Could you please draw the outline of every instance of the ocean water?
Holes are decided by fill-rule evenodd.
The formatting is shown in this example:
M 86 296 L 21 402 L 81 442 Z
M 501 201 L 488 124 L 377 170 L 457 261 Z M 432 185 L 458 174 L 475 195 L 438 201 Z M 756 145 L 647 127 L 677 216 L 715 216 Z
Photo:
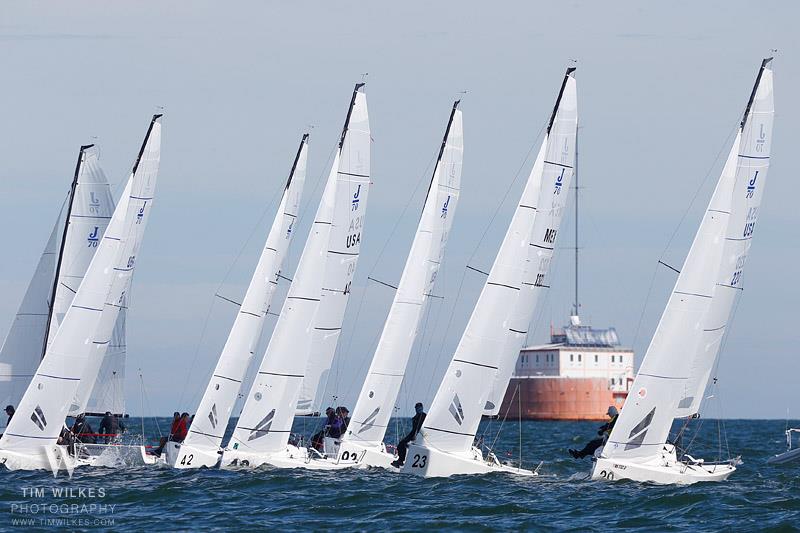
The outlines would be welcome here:
M 615 528 L 644 531 L 678 531 L 719 530 L 782 531 L 800 528 L 800 463 L 774 466 L 765 464 L 770 455 L 784 451 L 784 421 L 727 420 L 723 423 L 708 419 L 689 438 L 695 437 L 689 453 L 710 460 L 729 453 L 742 456 L 743 463 L 728 481 L 682 487 L 620 482 L 596 482 L 588 480 L 590 460 L 576 461 L 565 452 L 568 447 L 579 447 L 596 433 L 597 422 L 521 422 L 485 422 L 482 427 L 489 443 L 498 435 L 494 448 L 499 457 L 519 458 L 521 434 L 523 466 L 534 468 L 542 461 L 539 478 L 519 478 L 503 474 L 480 476 L 457 476 L 447 479 L 422 479 L 376 469 L 321 472 L 264 468 L 246 471 L 197 470 L 179 471 L 155 467 L 77 469 L 71 479 L 63 474 L 56 478 L 49 472 L 0 472 L 0 530 L 32 529 L 51 530 L 265 530 L 423 530 L 604 530 Z M 295 421 L 295 430 L 311 433 L 318 421 L 306 418 Z M 156 420 L 145 420 L 145 434 L 151 443 L 158 439 Z M 409 420 L 398 420 L 387 441 L 408 429 Z M 138 419 L 130 419 L 129 439 L 142 430 Z M 169 419 L 157 420 L 162 432 L 169 426 Z M 727 437 L 727 447 L 718 445 L 722 431 Z

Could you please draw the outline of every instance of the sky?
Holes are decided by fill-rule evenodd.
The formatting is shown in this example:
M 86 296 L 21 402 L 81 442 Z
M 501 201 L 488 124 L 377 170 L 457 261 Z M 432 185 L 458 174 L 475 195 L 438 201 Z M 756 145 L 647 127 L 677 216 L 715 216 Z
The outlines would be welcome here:
M 461 196 L 435 298 L 425 319 L 398 405 L 401 413 L 411 413 L 415 400 L 430 403 L 485 279 L 464 266 L 489 269 L 524 183 L 567 65 L 577 65 L 579 133 L 581 316 L 596 327 L 616 326 L 622 342 L 643 355 L 676 277 L 657 262 L 681 265 L 718 176 L 762 58 L 775 49 L 776 114 L 769 181 L 743 283 L 745 288 L 721 358 L 717 398 L 707 416 L 740 418 L 799 418 L 797 316 L 798 209 L 800 166 L 792 154 L 800 139 L 800 46 L 795 34 L 800 8 L 795 2 L 737 1 L 651 3 L 418 1 L 397 2 L 143 1 L 120 3 L 78 0 L 71 2 L 4 2 L 0 10 L 0 71 L 4 72 L 0 104 L 0 238 L 4 251 L 0 270 L 0 338 L 6 334 L 68 188 L 80 144 L 98 143 L 101 163 L 118 193 L 128 174 L 152 114 L 164 110 L 162 156 L 157 196 L 137 266 L 128 320 L 127 404 L 132 414 L 160 415 L 195 409 L 237 310 L 213 294 L 242 300 L 302 133 L 310 129 L 309 169 L 300 222 L 284 271 L 291 277 L 318 202 L 354 84 L 365 78 L 372 135 L 372 186 L 357 275 L 328 388 L 337 403 L 353 406 L 393 295 L 391 289 L 367 280 L 369 276 L 395 285 L 409 249 L 434 161 L 454 98 L 463 98 L 465 149 Z M 573 298 L 573 212 L 569 210 L 562 227 L 548 295 L 537 311 L 529 343 L 546 342 L 550 327 L 566 323 Z M 269 318 L 260 355 L 276 320 Z M 272 309 L 279 309 L 285 285 Z

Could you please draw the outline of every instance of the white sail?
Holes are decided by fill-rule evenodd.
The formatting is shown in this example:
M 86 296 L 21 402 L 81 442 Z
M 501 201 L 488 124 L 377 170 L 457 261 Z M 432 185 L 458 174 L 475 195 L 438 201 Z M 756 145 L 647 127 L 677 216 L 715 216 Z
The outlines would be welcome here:
M 553 256 L 558 233 L 566 206 L 575 165 L 577 126 L 577 98 L 575 77 L 567 75 L 547 136 L 547 146 L 542 166 L 541 190 L 531 236 L 528 259 L 520 291 L 508 325 L 507 346 L 501 351 L 505 355 L 498 360 L 498 368 L 488 397 L 484 406 L 484 415 L 494 416 L 498 414 L 519 354 L 526 340 L 531 322 L 540 297 L 549 287 L 547 277 Z
M 305 369 L 297 401 L 297 414 L 309 414 L 318 411 L 341 332 L 346 306 L 349 299 L 350 287 L 358 258 L 369 184 L 369 167 L 370 134 L 365 95 L 359 91 L 349 119 L 349 124 L 340 153 L 339 172 L 350 180 L 337 188 L 336 217 L 345 222 L 338 226 L 336 221 L 333 226 L 321 298 L 315 319 L 307 365 Z
M 9 331 L 0 351 L 0 402 L 4 408 L 7 405 L 17 406 L 37 368 L 41 360 L 49 311 L 48 301 L 51 296 L 56 259 L 58 252 L 59 231 L 62 227 L 60 216 L 53 229 Z M 5 427 L 6 418 L 0 417 L 0 427 Z
M 559 116 L 562 112 L 573 121 L 573 133 L 577 123 L 574 69 L 568 69 L 545 137 L 510 225 L 477 303 L 454 355 L 433 401 L 421 432 L 424 445 L 443 452 L 456 453 L 469 451 L 500 367 L 506 364 L 506 360 L 517 356 L 518 350 L 512 352 L 514 332 L 510 330 L 522 312 L 518 308 L 531 257 L 535 255 L 530 250 L 537 241 L 532 234 L 539 211 L 550 210 L 550 196 L 542 193 L 543 178 L 546 174 L 556 186 L 560 186 L 554 177 L 564 168 L 566 177 L 572 174 L 555 159 L 546 159 L 552 154 L 550 134 L 554 125 L 562 123 Z M 554 233 L 544 239 L 548 241 L 556 239 Z M 574 132 L 571 151 L 574 155 Z M 563 142 L 559 134 L 558 142 Z
M 333 319 L 344 312 L 359 253 L 370 180 L 369 126 L 366 100 L 362 84 L 358 84 L 354 92 L 338 149 L 310 234 L 269 344 L 246 400 L 228 449 L 251 453 L 277 452 L 286 446 L 293 421 L 297 399 L 315 335 L 321 330 L 338 338 L 338 330 L 327 330 Z
M 704 331 L 701 345 L 693 361 L 684 395 L 679 402 L 676 417 L 691 416 L 699 412 L 701 402 L 715 365 L 737 293 L 742 289 L 742 274 L 750 247 L 766 181 L 769 162 L 774 111 L 773 92 L 773 73 L 770 59 L 764 61 L 747 112 L 740 128 L 738 150 L 731 153 L 735 158 L 735 181 L 730 218 L 722 254 L 722 261 L 709 313 L 704 322 Z
M 149 215 L 156 175 L 160 137 L 160 124 L 156 115 L 151 123 L 147 142 L 140 153 L 136 166 L 85 276 L 59 329 L 25 393 L 14 417 L 0 440 L 0 449 L 27 455 L 39 455 L 43 447 L 55 444 L 69 410 L 71 401 L 76 396 L 93 358 L 101 359 L 107 343 L 98 339 L 98 334 L 103 332 L 103 319 L 110 320 L 112 330 L 116 319 L 116 313 L 109 313 L 107 303 L 112 296 L 115 304 L 125 298 L 117 290 L 129 281 L 142 233 Z
M 138 254 L 152 207 L 160 160 L 161 130 L 160 115 L 154 115 L 132 171 L 135 180 L 143 182 L 139 191 L 134 189 L 130 197 L 126 219 L 127 232 L 123 234 L 123 249 L 115 267 L 116 275 L 113 280 L 94 339 L 95 350 L 85 366 L 80 385 L 76 390 L 73 403 L 70 408 L 70 414 L 87 412 L 87 406 L 97 383 L 103 365 L 107 363 L 108 351 L 114 341 L 114 333 L 122 310 L 126 309 L 133 275 Z M 119 350 L 111 354 L 115 361 L 119 361 Z
M 86 414 L 102 415 L 107 411 L 121 416 L 126 414 L 124 389 L 125 379 L 126 345 L 126 329 L 127 297 L 123 302 L 112 333 L 111 341 L 107 349 L 92 391 L 85 409 Z
M 463 134 L 462 115 L 457 101 L 453 107 L 415 237 L 377 347 L 353 412 L 352 418 L 343 440 L 357 442 L 362 445 L 379 447 L 382 443 L 405 373 L 409 357 L 414 344 L 421 318 L 435 282 L 452 224 L 459 197 L 463 155 Z
M 45 352 L 45 337 L 49 345 L 85 273 L 109 222 L 114 205 L 107 180 L 97 160 L 97 152 L 93 145 L 81 146 L 67 205 L 67 212 L 63 220 L 59 217 L 27 292 L 0 356 L 0 390 L 4 389 L 3 384 L 8 382 L 9 390 L 1 393 L 7 402 L 2 405 L 17 405 Z
M 736 156 L 740 139 L 737 134 L 735 142 L 667 304 L 635 379 L 625 404 L 603 451 L 603 457 L 645 457 L 658 454 L 666 441 L 688 378 L 693 354 L 697 352 L 702 337 L 704 319 L 712 301 L 714 285 L 718 275 L 723 245 L 731 207 L 731 197 L 735 179 Z
M 99 165 L 97 150 L 93 145 L 82 146 L 78 166 L 62 252 L 58 267 L 55 294 L 47 341 L 49 347 L 59 326 L 68 309 L 109 222 L 115 206 L 108 181 Z
M 276 215 L 252 278 L 227 340 L 200 404 L 184 445 L 212 450 L 215 454 L 220 446 L 232 411 L 262 332 L 263 326 L 286 254 L 293 236 L 306 174 L 308 143 L 308 134 L 303 137 L 293 165 Z

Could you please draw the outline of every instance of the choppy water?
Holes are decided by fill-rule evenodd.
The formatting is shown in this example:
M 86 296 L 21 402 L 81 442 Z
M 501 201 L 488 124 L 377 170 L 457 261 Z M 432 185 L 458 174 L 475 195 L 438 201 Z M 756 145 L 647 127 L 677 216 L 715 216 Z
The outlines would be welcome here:
M 543 460 L 539 478 L 517 478 L 505 475 L 459 476 L 448 479 L 423 479 L 376 470 L 347 470 L 334 472 L 264 469 L 252 471 L 179 471 L 151 467 L 78 469 L 71 480 L 41 472 L 0 472 L 0 529 L 14 529 L 16 519 L 34 519 L 27 529 L 199 530 L 307 529 L 374 530 L 413 530 L 430 529 L 603 530 L 614 527 L 645 531 L 664 530 L 786 530 L 800 527 L 799 465 L 768 466 L 765 459 L 784 450 L 784 421 L 725 421 L 730 453 L 741 454 L 744 463 L 727 482 L 699 484 L 687 487 L 646 485 L 628 482 L 605 483 L 586 480 L 590 460 L 576 461 L 567 456 L 566 447 L 578 447 L 595 433 L 597 423 L 522 422 L 522 457 L 526 466 L 534 467 Z M 718 422 L 705 420 L 691 451 L 709 460 L 717 458 Z M 495 447 L 499 455 L 519 456 L 519 423 L 507 422 Z M 145 434 L 156 441 L 157 432 L 154 421 L 146 421 Z M 312 421 L 298 419 L 294 428 L 311 430 Z M 53 496 L 53 490 L 73 488 L 73 496 Z M 500 424 L 494 421 L 486 434 L 490 443 Z M 76 493 L 79 488 L 95 490 L 94 496 Z M 30 495 L 31 489 L 44 489 L 45 496 Z M 67 507 L 104 504 L 106 508 Z M 159 420 L 162 429 L 168 427 L 168 419 Z

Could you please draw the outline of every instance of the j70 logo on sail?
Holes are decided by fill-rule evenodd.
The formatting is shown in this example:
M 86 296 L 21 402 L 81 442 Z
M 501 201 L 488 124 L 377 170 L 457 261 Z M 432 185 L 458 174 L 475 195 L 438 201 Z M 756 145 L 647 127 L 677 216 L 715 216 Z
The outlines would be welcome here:
M 95 192 L 90 192 L 89 212 L 93 214 L 99 213 L 100 202 L 98 198 L 96 197 Z
M 756 152 L 763 152 L 766 142 L 766 133 L 764 130 L 764 125 L 763 122 L 760 126 L 760 130 L 758 139 L 756 139 L 756 147 L 755 145 Z
M 356 211 L 358 210 L 359 202 L 359 198 L 360 194 L 361 184 L 359 184 L 357 190 L 354 195 L 353 197 L 352 204 L 352 211 Z
M 756 187 L 756 183 L 759 171 L 755 171 L 755 175 L 753 177 L 749 182 L 747 187 L 747 191 L 746 198 L 753 198 Z
M 87 239 L 88 247 L 92 248 L 98 246 L 99 237 L 98 235 L 99 231 L 99 227 L 95 226 L 93 231 L 89 235 Z
M 139 210 L 136 216 L 136 224 L 141 224 L 143 220 L 145 208 L 147 203 L 147 201 L 145 201 L 141 208 Z
M 448 211 L 448 207 L 451 196 L 449 195 L 448 194 L 447 198 L 442 207 L 441 214 L 441 218 L 445 219 L 447 217 Z
M 556 177 L 554 194 L 559 195 L 561 191 L 563 183 L 564 174 L 566 169 L 562 167 L 561 173 Z

